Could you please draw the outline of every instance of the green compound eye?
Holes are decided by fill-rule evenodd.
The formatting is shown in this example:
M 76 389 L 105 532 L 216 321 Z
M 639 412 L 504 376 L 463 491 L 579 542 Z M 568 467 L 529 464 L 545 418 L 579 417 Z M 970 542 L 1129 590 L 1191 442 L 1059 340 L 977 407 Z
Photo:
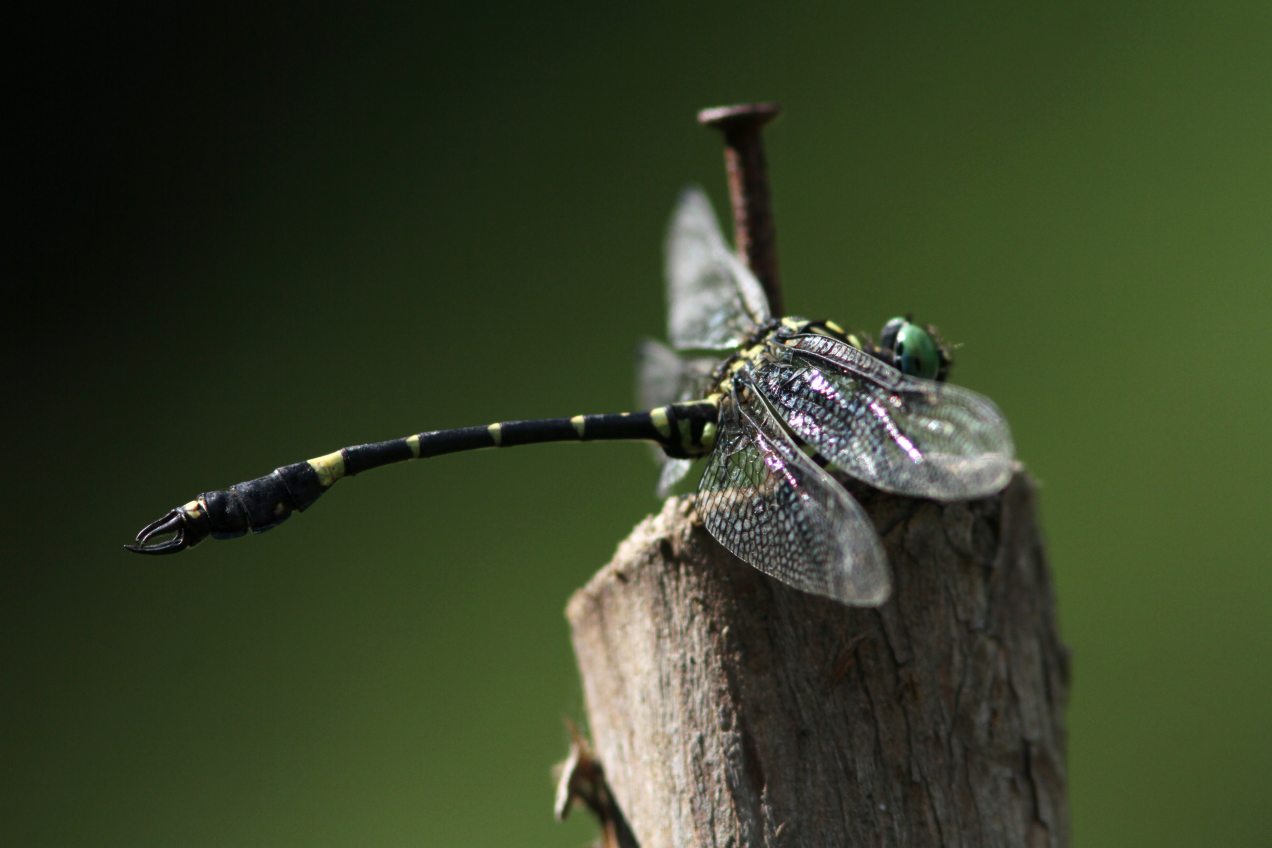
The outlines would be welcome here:
M 936 341 L 926 329 L 903 318 L 894 318 L 885 325 L 881 338 L 882 345 L 893 352 L 896 366 L 905 374 L 935 380 L 941 372 L 942 359 L 940 349 Z

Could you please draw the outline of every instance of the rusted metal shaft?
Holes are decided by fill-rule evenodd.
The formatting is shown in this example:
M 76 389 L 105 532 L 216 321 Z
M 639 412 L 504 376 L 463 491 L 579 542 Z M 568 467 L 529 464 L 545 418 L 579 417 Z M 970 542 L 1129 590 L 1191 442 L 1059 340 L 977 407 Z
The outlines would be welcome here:
M 755 274 L 765 289 L 772 314 L 784 315 L 778 267 L 775 232 L 767 167 L 761 136 L 761 128 L 779 113 L 781 107 L 775 103 L 754 103 L 705 109 L 698 113 L 699 124 L 719 129 L 724 134 L 726 167 L 734 223 L 735 247 L 740 257 Z

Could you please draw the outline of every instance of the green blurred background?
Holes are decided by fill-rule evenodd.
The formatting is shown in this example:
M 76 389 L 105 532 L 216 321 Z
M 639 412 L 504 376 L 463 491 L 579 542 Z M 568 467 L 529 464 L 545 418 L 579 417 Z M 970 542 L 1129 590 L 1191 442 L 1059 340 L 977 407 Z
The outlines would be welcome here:
M 128 13 L 115 9 L 13 25 L 20 113 L 5 138 L 14 245 L 6 252 L 9 482 L 4 491 L 0 839 L 5 845 L 581 845 L 594 834 L 587 818 L 553 824 L 549 767 L 567 748 L 561 717 L 583 713 L 562 607 L 641 517 L 657 508 L 649 456 L 634 445 L 556 446 L 446 458 L 363 476 L 274 534 L 204 547 L 175 559 L 141 560 L 119 550 L 138 527 L 188 497 L 348 443 L 489 420 L 629 408 L 634 340 L 662 331 L 660 238 L 677 189 L 701 181 L 725 209 L 719 140 L 693 123 L 700 106 L 777 98 L 786 110 L 767 135 L 788 308 L 870 330 L 908 309 L 959 343 L 955 381 L 993 396 L 1011 418 L 1021 458 L 1042 484 L 1042 509 L 1074 671 L 1068 769 L 1077 846 L 1269 844 L 1271 573 L 1266 539 L 1269 281 L 1272 277 L 1272 5 L 1082 3 L 1044 10 L 1003 3 L 844 7 L 539 5 L 334 15 L 274 9 Z

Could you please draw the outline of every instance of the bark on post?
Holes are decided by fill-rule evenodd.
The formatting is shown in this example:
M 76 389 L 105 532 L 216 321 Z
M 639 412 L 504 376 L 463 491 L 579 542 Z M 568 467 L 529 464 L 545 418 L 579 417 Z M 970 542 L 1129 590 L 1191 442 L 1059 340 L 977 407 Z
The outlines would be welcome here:
M 644 846 L 1062 846 L 1068 843 L 1063 714 L 1068 680 L 1066 652 L 1058 637 L 1053 593 L 1035 516 L 1034 488 L 1020 473 L 1003 494 L 983 501 L 947 505 L 864 491 L 861 497 L 884 541 L 894 572 L 894 597 L 880 609 L 853 609 L 793 590 L 736 560 L 707 535 L 692 512 L 692 498 L 672 499 L 620 546 L 614 559 L 571 599 L 567 611 L 583 682 L 591 739 L 627 842 Z

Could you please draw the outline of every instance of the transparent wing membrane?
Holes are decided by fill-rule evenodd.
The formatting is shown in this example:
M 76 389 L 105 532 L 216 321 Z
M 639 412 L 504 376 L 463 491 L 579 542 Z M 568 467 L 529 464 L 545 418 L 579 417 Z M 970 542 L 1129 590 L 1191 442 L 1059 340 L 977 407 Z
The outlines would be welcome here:
M 637 403 L 639 409 L 648 409 L 703 396 L 708 377 L 719 362 L 719 357 L 683 357 L 661 342 L 649 338 L 640 342 L 637 348 Z
M 990 400 L 963 388 L 910 376 L 837 338 L 812 333 L 793 337 L 789 333 L 770 335 L 766 353 L 737 360 L 728 375 L 734 389 L 721 405 L 716 442 L 698 487 L 697 507 L 709 532 L 727 549 L 755 568 L 801 590 L 855 605 L 879 605 L 890 593 L 889 571 L 879 538 L 865 512 L 831 473 L 843 473 L 884 491 L 943 500 L 975 499 L 999 491 L 1011 477 L 1014 449 L 1005 420 Z M 641 346 L 638 372 L 641 407 L 655 407 L 701 395 L 718 359 L 681 359 L 675 351 L 722 351 L 735 349 L 771 317 L 761 284 L 729 248 L 703 191 L 691 187 L 680 196 L 666 239 L 670 348 L 650 341 Z M 689 472 L 690 460 L 664 458 L 658 492 L 663 496 Z
M 663 457 L 659 477 L 656 489 L 656 493 L 659 498 L 665 498 L 672 494 L 675 487 L 687 476 L 693 465 L 693 461 L 689 459 Z
M 736 394 L 722 406 L 720 436 L 700 482 L 697 506 L 707 529 L 722 545 L 748 564 L 798 589 L 855 605 L 879 605 L 891 591 L 887 562 L 875 530 L 859 504 L 831 476 L 802 453 L 761 400 L 750 391 L 745 401 Z
M 778 361 L 764 365 L 756 376 L 759 388 L 791 430 L 839 470 L 878 489 L 906 495 L 953 501 L 986 496 L 1000 490 L 1011 477 L 1014 451 L 1007 423 L 989 399 L 964 388 L 909 376 L 840 341 L 820 336 L 801 336 L 779 354 Z
M 720 231 L 708 199 L 701 189 L 692 186 L 681 193 L 671 222 L 665 244 L 668 309 L 668 337 L 674 347 L 681 349 L 721 350 L 735 347 L 756 327 L 769 319 L 769 308 L 761 284 L 728 247 Z
M 718 363 L 718 358 L 683 357 L 661 342 L 647 339 L 640 342 L 637 349 L 637 404 L 639 409 L 651 409 L 680 401 L 691 400 L 703 396 L 708 377 Z M 692 465 L 692 460 L 667 457 L 661 448 L 652 445 L 651 450 L 661 467 L 656 492 L 659 498 L 667 497 L 678 483 L 686 477 Z

